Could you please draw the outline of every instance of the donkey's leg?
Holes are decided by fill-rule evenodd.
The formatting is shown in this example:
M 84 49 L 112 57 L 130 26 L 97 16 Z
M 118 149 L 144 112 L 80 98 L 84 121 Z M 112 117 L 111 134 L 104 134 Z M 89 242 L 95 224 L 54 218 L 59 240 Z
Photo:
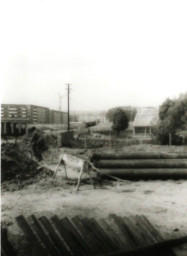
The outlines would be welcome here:
M 64 164 L 65 176 L 66 181 L 68 179 L 66 166 L 65 162 L 64 161 Z
M 80 175 L 79 176 L 77 185 L 76 190 L 77 192 L 79 189 L 81 179 L 84 169 L 84 162 L 81 168 Z
M 62 156 L 61 156 L 56 168 L 52 178 L 53 181 L 56 175 L 60 164 L 62 160 Z

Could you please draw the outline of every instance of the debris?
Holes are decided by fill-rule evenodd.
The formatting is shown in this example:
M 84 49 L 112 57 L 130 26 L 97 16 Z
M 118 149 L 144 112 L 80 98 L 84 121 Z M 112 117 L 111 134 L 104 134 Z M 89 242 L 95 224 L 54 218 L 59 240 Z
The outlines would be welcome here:
M 52 175 L 52 171 L 51 171 L 46 168 L 42 167 L 43 168 L 37 168 L 39 167 L 39 163 L 31 159 L 30 157 L 25 151 L 21 150 L 20 146 L 17 144 L 5 143 L 7 144 L 2 144 L 2 149 L 1 162 L 2 166 L 1 171 L 1 179 L 3 183 L 8 181 L 9 185 L 9 186 L 6 186 L 6 184 L 2 184 L 2 188 L 5 188 L 10 186 L 10 183 L 14 183 L 17 185 L 15 189 L 12 190 L 16 190 L 16 188 L 22 188 L 23 186 L 22 182 L 29 179 L 35 177 L 38 173 L 42 177 Z

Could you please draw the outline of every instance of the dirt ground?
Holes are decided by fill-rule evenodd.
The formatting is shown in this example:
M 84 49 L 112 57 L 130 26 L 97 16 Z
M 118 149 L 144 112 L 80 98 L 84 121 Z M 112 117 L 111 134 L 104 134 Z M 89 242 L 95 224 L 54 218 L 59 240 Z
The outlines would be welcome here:
M 153 181 L 123 181 L 119 183 L 115 181 L 105 182 L 101 184 L 97 183 L 95 190 L 87 180 L 82 182 L 79 193 L 75 191 L 77 172 L 73 170 L 68 169 L 68 174 L 71 180 L 65 182 L 63 168 L 61 167 L 53 183 L 51 177 L 46 177 L 33 183 L 29 184 L 22 189 L 13 192 L 2 190 L 1 199 L 2 210 L 1 211 L 1 218 L 2 226 L 8 227 L 8 233 L 10 240 L 15 244 L 18 238 L 22 236 L 22 232 L 15 221 L 15 217 L 22 214 L 27 217 L 34 213 L 38 217 L 43 215 L 50 217 L 56 214 L 61 218 L 67 216 L 71 218 L 76 215 L 91 217 L 98 219 L 105 217 L 112 213 L 122 216 L 137 215 L 145 215 L 160 232 L 165 239 L 176 238 L 187 234 L 187 180 L 169 180 L 163 181 L 159 180 Z M 149 145 L 139 145 L 135 146 L 124 147 L 123 151 L 133 152 L 137 151 L 187 152 L 187 147 L 165 147 Z M 46 166 L 54 171 L 60 155 L 65 150 L 61 149 L 53 149 L 44 155 L 44 160 L 42 164 Z M 180 255 L 187 255 L 187 248 L 185 254 Z M 76 151 L 70 149 L 67 151 Z M 183 245 L 183 252 L 185 248 Z

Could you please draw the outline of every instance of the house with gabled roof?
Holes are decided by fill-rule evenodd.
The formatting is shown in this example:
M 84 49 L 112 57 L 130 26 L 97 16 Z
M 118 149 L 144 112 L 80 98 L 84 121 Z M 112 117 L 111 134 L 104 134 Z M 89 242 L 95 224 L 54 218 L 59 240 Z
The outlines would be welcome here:
M 152 127 L 157 125 L 159 118 L 159 112 L 157 108 L 153 107 L 145 107 L 143 108 L 139 108 L 135 117 L 133 125 L 133 133 L 134 135 L 143 134 L 151 134 L 151 131 Z

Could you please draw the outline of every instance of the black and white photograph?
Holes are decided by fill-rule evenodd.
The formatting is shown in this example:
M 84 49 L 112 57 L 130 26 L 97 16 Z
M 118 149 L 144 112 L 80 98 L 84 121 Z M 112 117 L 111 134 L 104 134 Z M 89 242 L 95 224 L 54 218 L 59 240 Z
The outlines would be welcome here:
M 1 142 L 1 256 L 187 256 L 187 1 L 183 0 L 2 0 L 0 4 L 1 50 L 0 66 Z

